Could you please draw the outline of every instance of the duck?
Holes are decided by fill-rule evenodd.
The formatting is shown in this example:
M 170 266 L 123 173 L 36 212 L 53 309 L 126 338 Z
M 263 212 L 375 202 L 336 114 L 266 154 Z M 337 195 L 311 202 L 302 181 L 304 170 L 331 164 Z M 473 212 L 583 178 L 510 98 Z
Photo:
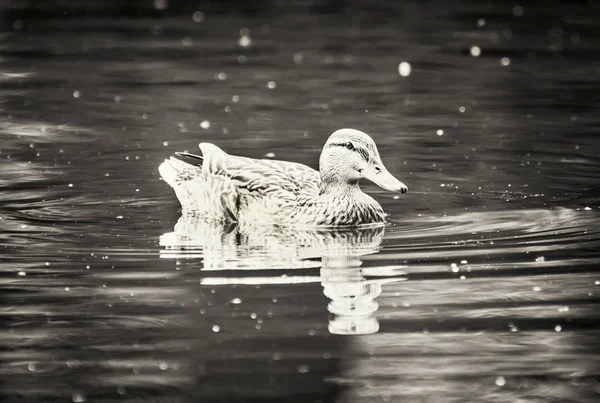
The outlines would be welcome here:
M 160 163 L 158 170 L 163 180 L 172 187 L 181 205 L 183 215 L 192 215 L 216 221 L 231 222 L 244 227 L 259 225 L 302 227 L 350 227 L 366 225 L 385 225 L 386 216 L 380 203 L 360 189 L 359 182 L 365 178 L 386 191 L 407 193 L 407 186 L 396 178 L 385 168 L 373 139 L 367 134 L 358 130 L 346 128 L 332 132 L 323 147 L 319 160 L 319 171 L 301 163 L 268 159 L 259 159 L 230 155 L 212 143 L 203 142 L 199 144 L 202 156 L 181 151 Z

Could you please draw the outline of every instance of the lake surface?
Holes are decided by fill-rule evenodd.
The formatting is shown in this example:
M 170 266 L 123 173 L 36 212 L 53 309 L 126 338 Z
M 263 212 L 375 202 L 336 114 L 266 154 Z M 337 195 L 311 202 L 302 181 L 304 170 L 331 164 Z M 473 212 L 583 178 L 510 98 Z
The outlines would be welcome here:
M 273 2 L 259 8 L 237 3 L 143 1 L 124 8 L 119 2 L 72 2 L 51 6 L 15 2 L 0 8 L 0 178 L 1 399 L 5 402 L 512 402 L 596 402 L 600 397 L 600 130 L 600 9 L 595 2 L 550 2 L 542 8 L 474 1 L 451 6 L 442 1 L 383 3 L 368 7 L 349 2 Z M 213 142 L 232 154 L 297 161 L 316 168 L 321 148 L 330 133 L 345 126 L 371 133 L 389 171 L 410 187 L 408 194 L 396 195 L 364 183 L 363 188 L 383 205 L 391 221 L 384 229 L 355 229 L 336 232 L 268 230 L 242 234 L 233 226 L 210 224 L 180 214 L 176 196 L 158 174 L 157 166 L 176 151 L 196 152 L 199 141 Z

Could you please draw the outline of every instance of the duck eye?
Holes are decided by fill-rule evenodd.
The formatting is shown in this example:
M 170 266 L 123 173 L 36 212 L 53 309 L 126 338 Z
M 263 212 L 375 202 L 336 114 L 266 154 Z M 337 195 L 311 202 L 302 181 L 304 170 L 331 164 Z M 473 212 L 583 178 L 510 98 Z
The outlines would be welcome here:
M 352 143 L 351 142 L 347 142 L 345 145 L 345 147 L 349 150 L 354 150 L 354 147 Z

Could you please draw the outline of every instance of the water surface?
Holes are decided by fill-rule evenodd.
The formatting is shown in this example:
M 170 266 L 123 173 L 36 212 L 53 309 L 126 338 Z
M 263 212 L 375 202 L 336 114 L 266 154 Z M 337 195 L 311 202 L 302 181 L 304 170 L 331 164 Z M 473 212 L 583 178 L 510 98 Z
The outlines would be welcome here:
M 366 8 L 347 1 L 327 6 L 311 3 L 222 12 L 227 6 L 171 6 L 162 11 L 147 5 L 118 10 L 111 1 L 84 7 L 64 1 L 66 14 L 50 8 L 4 8 L 0 41 L 0 264 L 2 401 L 376 402 L 596 402 L 600 391 L 599 319 L 600 205 L 600 150 L 597 111 L 600 104 L 600 39 L 595 2 L 553 3 L 541 9 L 467 1 L 454 7 L 437 1 L 392 3 Z M 363 187 L 391 214 L 387 228 L 332 231 L 267 230 L 241 234 L 235 226 L 211 225 L 179 214 L 176 196 L 158 176 L 157 166 L 175 151 L 196 151 L 199 141 L 214 142 L 231 154 L 298 161 L 316 168 L 320 149 L 330 133 L 345 126 L 371 133 L 389 170 L 409 186 L 409 193 L 397 196 L 365 183 Z M 403 78 L 397 68 L 402 61 L 411 63 L 411 74 Z

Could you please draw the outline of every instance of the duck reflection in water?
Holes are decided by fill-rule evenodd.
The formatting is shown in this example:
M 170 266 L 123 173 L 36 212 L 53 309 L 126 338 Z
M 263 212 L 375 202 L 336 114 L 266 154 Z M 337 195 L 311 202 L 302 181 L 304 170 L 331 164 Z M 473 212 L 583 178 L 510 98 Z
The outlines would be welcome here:
M 376 300 L 385 283 L 402 281 L 406 278 L 401 266 L 380 266 L 362 267 L 362 256 L 378 253 L 384 234 L 384 226 L 359 227 L 340 229 L 315 229 L 311 230 L 274 227 L 241 228 L 235 224 L 208 221 L 192 215 L 182 215 L 172 232 L 160 236 L 161 258 L 186 259 L 202 258 L 203 262 L 201 269 L 205 275 L 202 279 L 202 285 L 264 285 L 310 283 L 320 282 L 325 296 L 331 300 L 328 306 L 331 317 L 328 328 L 332 334 L 370 334 L 379 331 L 379 324 L 374 315 L 378 307 Z M 318 269 L 320 275 L 292 275 L 295 269 Z

